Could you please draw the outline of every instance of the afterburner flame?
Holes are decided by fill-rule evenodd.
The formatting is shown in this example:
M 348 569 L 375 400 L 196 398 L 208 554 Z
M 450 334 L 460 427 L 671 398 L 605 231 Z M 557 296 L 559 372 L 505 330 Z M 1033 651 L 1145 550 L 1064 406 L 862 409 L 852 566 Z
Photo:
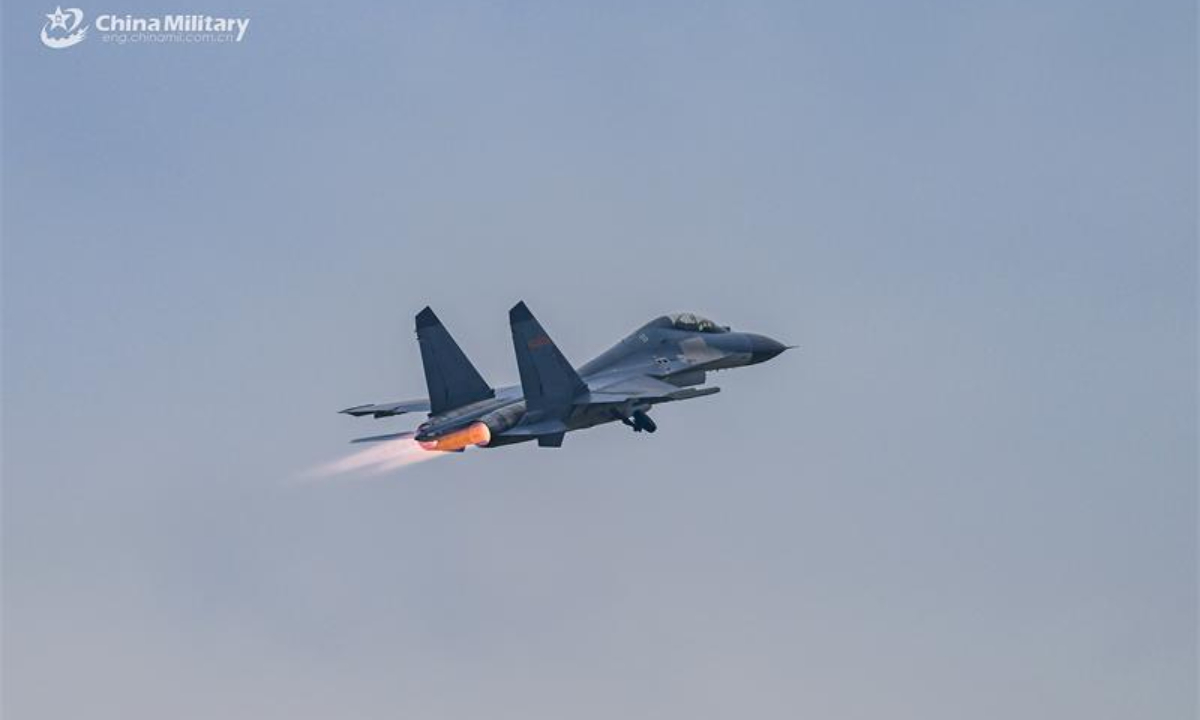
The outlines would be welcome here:
M 311 479 L 349 475 L 370 476 L 380 474 L 437 458 L 441 454 L 428 452 L 410 437 L 378 443 L 355 452 L 338 460 L 309 470 L 301 476 Z
M 420 446 L 428 451 L 453 451 L 463 449 L 471 445 L 480 446 L 485 446 L 491 441 L 491 432 L 487 425 L 481 422 L 476 422 L 466 428 L 432 440 L 419 442 Z
M 407 437 L 379 442 L 335 461 L 312 469 L 303 474 L 306 478 L 316 478 L 349 475 L 369 476 L 377 475 L 444 456 L 446 452 L 463 449 L 469 446 L 485 446 L 491 441 L 491 431 L 484 422 L 476 422 L 466 428 L 433 440 L 420 442 Z

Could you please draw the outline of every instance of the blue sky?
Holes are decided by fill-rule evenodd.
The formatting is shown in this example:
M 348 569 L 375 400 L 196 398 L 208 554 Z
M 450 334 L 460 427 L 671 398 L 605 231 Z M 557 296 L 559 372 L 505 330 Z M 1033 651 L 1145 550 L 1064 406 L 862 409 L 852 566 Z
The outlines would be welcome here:
M 1196 711 L 1196 13 L 1190 2 L 935 3 L 257 3 L 168 1 L 82 7 L 86 15 L 196 12 L 252 19 L 238 45 L 104 45 L 95 34 L 76 47 L 50 51 L 37 38 L 49 6 L 11 2 L 3 7 L 3 709 L 10 718 L 510 717 L 1193 718 Z M 407 426 L 339 417 L 338 408 L 424 393 L 411 316 L 430 303 L 491 383 L 516 381 L 505 310 L 524 299 L 577 365 L 654 315 L 686 309 L 802 346 L 765 366 L 715 376 L 721 395 L 655 411 L 661 430 L 650 439 L 614 425 L 570 436 L 563 449 L 474 451 L 370 479 L 296 483 L 306 469 L 345 455 L 348 438 Z

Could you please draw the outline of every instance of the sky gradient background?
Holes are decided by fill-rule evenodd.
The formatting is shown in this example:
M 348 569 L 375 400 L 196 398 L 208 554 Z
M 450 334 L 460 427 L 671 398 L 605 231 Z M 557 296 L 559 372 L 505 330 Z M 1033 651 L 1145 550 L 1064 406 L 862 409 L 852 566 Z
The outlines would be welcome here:
M 239 45 L 42 48 L 45 3 L 7 2 L 3 10 L 3 709 L 5 718 L 798 718 L 1194 718 L 1196 713 L 1196 156 L 1196 12 L 1194 2 L 828 3 L 252 3 L 166 0 L 83 7 L 85 13 L 250 15 L 247 39 Z M 376 478 L 298 482 L 305 470 L 346 454 L 346 439 L 413 425 L 336 416 L 341 407 L 425 393 L 411 315 L 431 303 L 491 383 L 516 381 L 505 310 L 523 298 L 577 365 L 654 315 L 687 309 L 803 347 L 765 365 L 715 376 L 721 395 L 657 409 L 660 432 L 649 438 L 612 425 L 569 436 L 563 450 L 472 451 Z

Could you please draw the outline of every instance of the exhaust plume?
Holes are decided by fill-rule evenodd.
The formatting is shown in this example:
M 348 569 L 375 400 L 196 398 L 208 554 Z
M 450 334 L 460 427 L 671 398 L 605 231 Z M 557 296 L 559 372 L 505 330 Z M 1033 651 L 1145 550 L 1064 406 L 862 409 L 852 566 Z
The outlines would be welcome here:
M 442 456 L 446 453 L 426 450 L 410 437 L 381 442 L 352 453 L 340 459 L 316 467 L 305 473 L 305 477 L 313 479 L 328 478 L 337 476 L 356 475 L 367 477 L 375 476 Z

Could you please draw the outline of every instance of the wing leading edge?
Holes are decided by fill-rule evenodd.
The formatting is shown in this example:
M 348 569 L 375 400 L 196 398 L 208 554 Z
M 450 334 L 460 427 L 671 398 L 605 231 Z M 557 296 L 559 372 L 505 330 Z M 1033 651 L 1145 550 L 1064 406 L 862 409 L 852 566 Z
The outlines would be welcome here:
M 575 404 L 599 404 L 620 403 L 628 401 L 637 401 L 655 403 L 662 403 L 712 395 L 720 391 L 720 387 L 694 388 L 696 387 L 683 388 L 649 376 L 642 375 L 624 378 L 596 388 L 577 400 Z

